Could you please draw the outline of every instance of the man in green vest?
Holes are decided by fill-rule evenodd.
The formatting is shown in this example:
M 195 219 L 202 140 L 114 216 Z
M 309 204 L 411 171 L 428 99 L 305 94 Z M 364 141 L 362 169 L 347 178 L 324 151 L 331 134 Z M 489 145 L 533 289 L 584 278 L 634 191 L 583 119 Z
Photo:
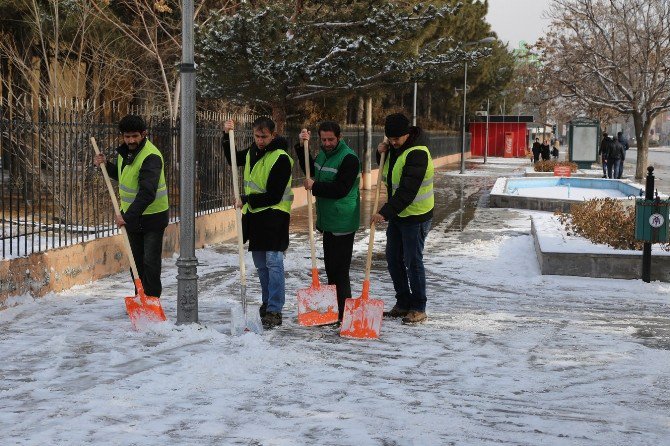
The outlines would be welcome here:
M 116 163 L 107 162 L 107 170 L 111 179 L 119 181 L 119 189 L 121 214 L 114 216 L 118 227 L 125 226 L 139 275 L 146 294 L 150 296 L 160 297 L 162 291 L 161 276 L 161 260 L 163 236 L 168 223 L 168 199 L 162 154 L 147 138 L 147 128 L 143 118 L 135 115 L 128 115 L 121 119 L 118 126 L 123 138 L 124 143 L 118 147 Z M 104 154 L 94 157 L 94 164 L 98 166 L 107 160 Z
M 387 266 L 392 279 L 396 295 L 396 303 L 390 311 L 384 314 L 388 317 L 403 317 L 402 322 L 406 324 L 422 322 L 426 320 L 426 286 L 423 253 L 425 238 L 431 226 L 434 205 L 433 184 L 434 167 L 427 143 L 427 139 L 420 128 L 409 125 L 409 121 L 403 114 L 397 113 L 386 117 L 385 128 L 388 144 L 382 143 L 378 146 L 378 154 L 388 151 L 388 156 L 382 171 L 383 179 L 387 187 L 388 201 L 371 219 L 371 223 L 388 222 L 386 252 Z
M 257 269 L 262 291 L 262 304 L 259 311 L 264 328 L 269 329 L 282 324 L 282 311 L 285 301 L 284 252 L 288 248 L 290 213 L 293 196 L 291 187 L 293 159 L 288 155 L 288 143 L 286 139 L 276 134 L 274 121 L 267 117 L 259 117 L 252 124 L 252 128 L 254 141 L 249 148 L 237 152 L 237 165 L 244 166 L 244 192 L 235 206 L 242 209 L 243 239 L 248 241 L 254 264 Z M 226 158 L 230 165 L 230 154 L 228 132 L 234 128 L 234 122 L 229 120 L 224 123 L 225 135 L 223 145 Z
M 351 287 L 349 274 L 355 233 L 360 223 L 360 208 L 359 175 L 361 171 L 359 157 L 341 138 L 341 130 L 339 125 L 332 121 L 324 121 L 318 128 L 321 149 L 315 160 L 310 156 L 310 170 L 314 179 L 305 179 L 304 186 L 306 190 L 311 190 L 316 200 L 316 227 L 323 235 L 324 260 L 328 283 L 336 285 L 339 316 L 339 320 L 342 320 L 346 298 L 351 298 Z M 299 144 L 295 147 L 301 167 L 305 172 L 305 160 L 303 147 Z M 298 137 L 302 143 L 310 138 L 311 134 L 307 129 L 303 129 Z

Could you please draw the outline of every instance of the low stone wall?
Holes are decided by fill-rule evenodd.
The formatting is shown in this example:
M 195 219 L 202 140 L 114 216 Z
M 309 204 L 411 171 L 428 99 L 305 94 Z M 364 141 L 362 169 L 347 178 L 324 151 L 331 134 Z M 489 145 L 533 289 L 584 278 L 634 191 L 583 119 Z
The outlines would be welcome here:
M 638 255 L 624 254 L 588 253 L 546 252 L 542 250 L 538 237 L 536 223 L 531 219 L 531 232 L 533 237 L 535 249 L 542 275 L 556 275 L 590 277 L 597 278 L 640 279 L 642 275 L 642 254 Z M 651 280 L 656 281 L 670 282 L 670 256 L 652 255 Z
M 100 238 L 70 246 L 32 254 L 26 257 L 0 261 L 0 304 L 10 296 L 28 293 L 34 296 L 41 296 L 49 292 L 57 292 L 129 269 L 129 265 L 123 247 L 121 235 Z M 195 248 L 201 248 L 206 245 L 218 243 L 236 237 L 234 209 L 222 211 L 197 217 L 195 223 Z M 179 252 L 179 222 L 168 226 L 165 233 L 163 247 L 163 257 L 169 257 Z M 307 206 L 307 194 L 303 187 L 293 188 L 294 195 L 293 208 Z M 460 154 L 435 159 L 434 165 L 438 167 L 459 161 Z M 373 186 L 377 182 L 377 168 L 370 175 Z

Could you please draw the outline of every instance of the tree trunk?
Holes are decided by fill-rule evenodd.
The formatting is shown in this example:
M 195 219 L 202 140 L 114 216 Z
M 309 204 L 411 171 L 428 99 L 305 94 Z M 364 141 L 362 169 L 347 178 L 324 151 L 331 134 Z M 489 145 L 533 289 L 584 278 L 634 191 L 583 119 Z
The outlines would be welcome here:
M 653 118 L 643 122 L 642 113 L 634 113 L 633 118 L 635 130 L 637 149 L 636 171 L 635 176 L 636 179 L 641 180 L 645 177 L 648 160 L 649 134 Z
M 432 119 L 432 94 L 430 89 L 427 89 L 427 98 L 425 102 L 425 107 L 426 107 L 425 111 L 425 115 L 428 119 Z
M 359 124 L 363 122 L 365 110 L 365 99 L 363 96 L 359 96 L 358 99 L 358 105 L 355 124 L 361 125 Z
M 286 124 L 287 114 L 285 104 L 276 103 L 272 105 L 272 118 L 276 125 L 276 132 L 279 134 L 283 134 Z

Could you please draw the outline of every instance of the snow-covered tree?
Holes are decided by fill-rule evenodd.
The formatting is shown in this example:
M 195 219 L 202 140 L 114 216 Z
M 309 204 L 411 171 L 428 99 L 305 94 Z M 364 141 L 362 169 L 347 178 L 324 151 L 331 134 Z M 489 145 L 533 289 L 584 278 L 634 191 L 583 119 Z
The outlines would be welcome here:
M 548 72 L 547 78 L 556 81 L 564 97 L 573 98 L 595 107 L 611 109 L 624 115 L 632 116 L 635 128 L 638 151 L 636 178 L 641 179 L 647 170 L 648 138 L 653 120 L 664 111 L 670 109 L 670 3 L 666 0 L 554 0 L 550 13 L 553 20 L 552 31 L 543 43 L 545 68 Z
M 206 97 L 220 97 L 258 105 L 271 109 L 276 120 L 282 124 L 288 105 L 297 101 L 357 92 L 366 92 L 385 86 L 432 78 L 461 68 L 464 60 L 475 61 L 489 52 L 486 48 L 474 48 L 467 52 L 452 37 L 437 33 L 427 36 L 423 31 L 456 13 L 460 6 L 423 4 L 414 2 L 368 1 L 298 2 L 277 2 L 260 6 L 245 3 L 232 15 L 219 14 L 198 30 L 199 91 Z

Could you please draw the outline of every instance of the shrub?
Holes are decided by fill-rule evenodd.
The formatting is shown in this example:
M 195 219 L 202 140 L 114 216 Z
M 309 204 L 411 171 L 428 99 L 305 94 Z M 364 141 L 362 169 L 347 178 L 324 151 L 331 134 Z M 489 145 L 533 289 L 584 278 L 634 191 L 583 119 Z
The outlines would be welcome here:
M 643 242 L 635 240 L 635 206 L 626 205 L 622 200 L 610 198 L 593 199 L 571 206 L 570 213 L 556 212 L 557 216 L 568 232 L 582 236 L 594 243 L 605 244 L 617 249 L 642 250 Z M 662 249 L 670 251 L 670 244 L 661 244 Z
M 576 172 L 578 169 L 577 163 L 566 161 L 545 160 L 541 160 L 534 164 L 534 170 L 537 172 L 554 172 L 554 167 L 561 166 L 566 166 L 570 167 L 571 172 Z

